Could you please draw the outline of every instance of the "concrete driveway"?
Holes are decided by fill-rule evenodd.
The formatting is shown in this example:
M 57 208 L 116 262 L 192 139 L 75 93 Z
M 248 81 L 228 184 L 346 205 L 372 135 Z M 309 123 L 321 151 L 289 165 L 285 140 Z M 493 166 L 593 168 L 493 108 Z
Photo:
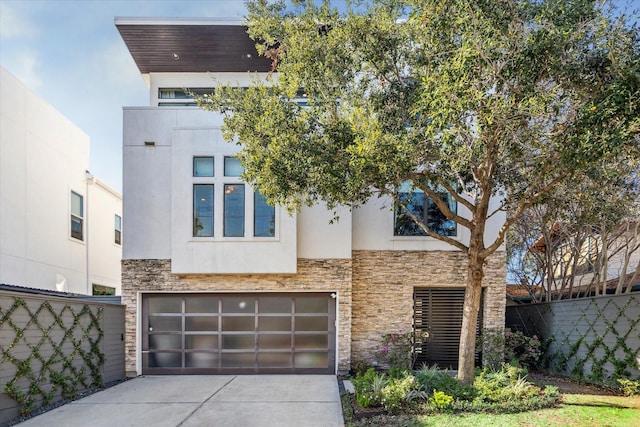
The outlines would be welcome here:
M 236 426 L 240 427 L 255 426 L 318 426 L 327 427 L 344 425 L 336 377 L 329 375 L 223 375 L 219 376 L 148 376 L 138 377 L 57 408 L 20 424 L 21 427 L 64 426 L 171 426 Z

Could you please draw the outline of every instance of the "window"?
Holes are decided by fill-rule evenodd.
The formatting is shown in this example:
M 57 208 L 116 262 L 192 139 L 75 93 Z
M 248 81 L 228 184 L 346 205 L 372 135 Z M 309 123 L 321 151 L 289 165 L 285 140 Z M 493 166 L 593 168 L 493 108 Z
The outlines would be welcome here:
M 115 217 L 114 225 L 115 231 L 115 243 L 120 245 L 122 241 L 122 235 L 121 231 L 122 221 L 120 216 L 116 214 Z
M 193 237 L 212 237 L 214 232 L 214 184 L 195 184 L 193 187 L 193 210 L 194 214 L 193 225 Z
M 254 237 L 273 237 L 275 234 L 275 208 L 268 204 L 264 196 L 257 191 L 254 191 Z
M 212 93 L 215 88 L 190 88 L 186 89 L 180 88 L 158 88 L 158 98 L 165 101 L 157 103 L 160 106 L 170 106 L 174 107 L 178 106 L 182 107 L 197 106 L 194 98 L 191 93 L 192 92 L 200 96 Z
M 275 208 L 267 203 L 265 197 L 242 182 L 240 177 L 244 171 L 240 158 L 232 156 L 193 156 L 193 237 L 230 237 L 234 238 L 275 237 L 276 231 Z M 216 218 L 215 212 L 214 199 L 217 199 L 218 213 Z M 215 229 L 223 231 L 214 233 L 214 221 L 218 221 Z M 218 164 L 214 166 L 216 160 Z
M 214 177 L 214 157 L 193 157 L 193 177 Z
M 224 157 L 224 173 L 225 177 L 238 177 L 244 172 L 244 168 L 242 167 L 240 159 L 236 157 Z
M 404 182 L 398 194 L 399 199 L 406 204 L 408 210 L 416 216 L 434 233 L 445 236 L 455 236 L 457 233 L 457 224 L 452 220 L 447 219 L 431 198 L 426 197 L 423 191 L 417 188 L 413 188 L 409 182 Z M 422 228 L 410 217 L 405 209 L 398 204 L 395 210 L 394 236 L 425 236 L 426 234 Z M 457 204 L 448 192 L 439 187 L 436 191 L 442 200 L 446 203 L 453 212 L 456 212 Z
M 243 184 L 226 184 L 224 187 L 224 237 L 244 237 L 245 208 L 245 193 Z
M 115 288 L 96 284 L 92 284 L 92 291 L 93 295 L 97 296 L 114 295 L 115 295 Z
M 72 191 L 71 194 L 71 237 L 83 241 L 83 222 L 84 218 L 83 213 L 83 196 L 79 195 L 79 194 Z

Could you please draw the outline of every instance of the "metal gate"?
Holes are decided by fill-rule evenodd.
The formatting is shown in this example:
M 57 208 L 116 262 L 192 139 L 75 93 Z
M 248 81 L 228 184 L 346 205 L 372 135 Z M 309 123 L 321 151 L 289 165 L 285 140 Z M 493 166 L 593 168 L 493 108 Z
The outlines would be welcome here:
M 423 344 L 416 359 L 416 367 L 420 367 L 422 364 L 433 365 L 437 364 L 440 368 L 458 369 L 459 344 L 462 323 L 465 288 L 414 288 L 414 327 L 416 331 L 429 331 L 429 337 L 427 342 Z M 479 334 L 482 319 L 479 315 L 476 333 Z M 476 364 L 479 360 L 479 354 L 476 354 Z
M 326 293 L 270 294 L 165 294 L 143 294 L 142 354 L 143 374 L 286 373 L 335 373 L 336 312 L 335 295 Z

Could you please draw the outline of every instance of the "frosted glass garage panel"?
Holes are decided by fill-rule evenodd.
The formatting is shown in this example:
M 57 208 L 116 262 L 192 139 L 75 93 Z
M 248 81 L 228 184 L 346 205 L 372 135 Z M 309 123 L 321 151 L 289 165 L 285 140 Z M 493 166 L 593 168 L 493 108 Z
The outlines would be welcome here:
M 218 308 L 219 298 L 215 297 L 200 296 L 198 297 L 191 297 L 185 298 L 185 313 L 218 313 Z
M 181 299 L 177 298 L 150 297 L 148 298 L 148 310 L 149 314 L 158 313 L 180 313 L 182 310 L 182 303 Z
M 185 317 L 185 331 L 218 331 L 218 318 L 213 316 L 199 316 L 197 317 Z
M 185 353 L 185 367 L 190 368 L 217 368 L 219 357 L 216 353 Z
M 218 336 L 214 335 L 185 335 L 185 348 L 192 350 L 213 350 L 217 349 L 218 345 Z
M 255 313 L 255 299 L 250 297 L 230 297 L 223 299 L 222 305 L 223 309 L 223 313 Z
M 222 350 L 236 350 L 255 349 L 255 335 L 241 335 L 229 334 L 222 336 Z
M 169 349 L 182 349 L 182 335 L 149 335 L 149 349 L 160 349 L 164 350 Z
M 255 317 L 243 316 L 241 317 L 222 317 L 222 329 L 225 331 L 254 331 L 255 327 Z
M 296 316 L 295 321 L 295 325 L 296 331 L 326 331 L 328 327 L 328 316 L 312 316 L 306 317 L 300 316 Z
M 234 353 L 222 354 L 221 363 L 223 368 L 243 368 L 255 366 L 255 355 L 252 351 L 252 353 Z
M 182 364 L 182 353 L 168 353 L 158 352 L 156 353 L 152 353 L 148 355 L 148 366 L 151 368 L 180 368 Z
M 328 301 L 326 297 L 299 297 L 295 299 L 296 303 L 296 313 L 328 313 Z
M 182 330 L 182 317 L 153 316 L 149 316 L 149 332 L 177 332 Z
M 305 353 L 295 352 L 295 368 L 327 368 L 329 361 L 328 352 L 303 352 Z
M 258 338 L 258 348 L 261 350 L 290 350 L 292 345 L 291 342 L 291 334 L 283 335 L 273 335 L 260 335 Z
M 259 317 L 258 324 L 258 331 L 262 332 L 267 331 L 272 331 L 276 332 L 285 331 L 290 331 L 292 328 L 292 320 L 290 316 L 275 316 L 273 317 Z
M 295 339 L 295 348 L 299 350 L 321 350 L 328 349 L 329 344 L 328 339 L 328 334 L 316 334 L 312 335 L 304 334 L 296 334 Z
M 258 353 L 258 368 L 293 368 L 292 358 L 290 353 Z
M 259 313 L 271 313 L 275 314 L 280 313 L 286 313 L 288 314 L 292 312 L 292 302 L 290 298 L 265 297 L 267 298 L 258 298 L 258 305 Z

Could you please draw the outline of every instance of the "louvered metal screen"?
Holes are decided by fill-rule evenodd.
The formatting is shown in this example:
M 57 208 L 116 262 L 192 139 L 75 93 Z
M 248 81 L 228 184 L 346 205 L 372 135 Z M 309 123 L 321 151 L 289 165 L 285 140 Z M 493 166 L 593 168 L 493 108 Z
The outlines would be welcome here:
M 425 344 L 421 345 L 416 361 L 417 369 L 425 363 L 430 366 L 437 364 L 440 368 L 457 369 L 458 365 L 459 343 L 461 330 L 465 289 L 461 288 L 414 288 L 414 327 L 416 331 L 429 331 L 429 338 Z M 475 333 L 479 334 L 479 326 L 483 323 L 480 317 Z M 480 361 L 477 353 L 476 358 L 476 364 Z

